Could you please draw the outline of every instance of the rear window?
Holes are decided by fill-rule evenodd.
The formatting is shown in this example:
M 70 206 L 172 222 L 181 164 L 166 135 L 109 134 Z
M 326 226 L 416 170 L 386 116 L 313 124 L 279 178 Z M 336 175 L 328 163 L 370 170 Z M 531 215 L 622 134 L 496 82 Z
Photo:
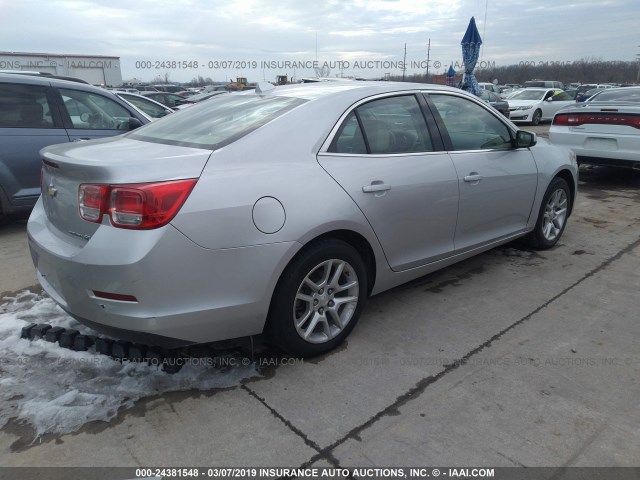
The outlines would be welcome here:
M 209 149 L 215 149 L 231 143 L 307 101 L 302 99 L 286 97 L 265 97 L 254 95 L 220 95 L 218 97 L 191 107 L 140 128 L 130 134 L 130 138 L 159 143 Z
M 640 102 L 640 89 L 625 87 L 627 88 L 606 90 L 594 97 L 592 101 L 602 102 L 600 101 L 613 102 L 619 101 L 626 102 Z

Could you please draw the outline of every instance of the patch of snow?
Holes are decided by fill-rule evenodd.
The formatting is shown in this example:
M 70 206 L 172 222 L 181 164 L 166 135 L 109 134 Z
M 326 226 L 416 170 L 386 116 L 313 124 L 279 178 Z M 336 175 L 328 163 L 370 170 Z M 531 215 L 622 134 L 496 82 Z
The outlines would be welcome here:
M 82 333 L 95 333 L 69 316 L 46 295 L 34 293 L 27 290 L 7 299 L 0 307 L 0 429 L 13 417 L 19 422 L 31 424 L 36 432 L 36 438 L 46 433 L 68 433 L 76 431 L 88 422 L 99 420 L 106 421 L 113 419 L 121 408 L 130 408 L 141 398 L 173 391 L 199 390 L 205 391 L 239 385 L 242 380 L 259 374 L 253 365 L 244 365 L 240 362 L 222 369 L 203 361 L 188 362 L 177 374 L 167 375 L 157 366 L 116 361 L 107 356 L 96 354 L 93 348 L 86 352 L 76 352 L 43 340 L 30 341 L 20 338 L 21 328 L 29 323 L 47 323 L 51 325 L 77 329 Z

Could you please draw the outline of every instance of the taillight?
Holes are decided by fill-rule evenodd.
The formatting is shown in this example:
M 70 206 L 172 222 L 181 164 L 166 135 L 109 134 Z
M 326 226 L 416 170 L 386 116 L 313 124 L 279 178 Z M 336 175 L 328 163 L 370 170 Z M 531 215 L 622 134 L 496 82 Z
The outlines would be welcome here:
M 82 184 L 79 188 L 79 194 L 78 196 L 80 217 L 88 221 L 99 223 L 102 221 L 102 216 L 105 211 L 106 203 L 106 194 L 109 186 L 104 185 L 100 185 Z
M 79 195 L 80 216 L 86 220 L 101 223 L 103 214 L 108 214 L 112 225 L 119 228 L 134 229 L 151 229 L 158 228 L 170 222 L 182 206 L 195 185 L 198 179 L 141 184 L 105 185 L 96 185 L 84 184 L 80 186 Z
M 586 124 L 621 125 L 640 129 L 640 116 L 615 113 L 588 113 L 561 113 L 556 115 L 553 120 L 553 125 L 570 126 L 578 126 Z

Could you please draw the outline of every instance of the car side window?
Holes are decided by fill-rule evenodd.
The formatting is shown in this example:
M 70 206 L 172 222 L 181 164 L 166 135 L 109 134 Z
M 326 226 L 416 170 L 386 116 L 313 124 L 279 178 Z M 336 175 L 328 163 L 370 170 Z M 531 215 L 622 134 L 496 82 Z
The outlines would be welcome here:
M 45 87 L 35 85 L 13 84 L 4 83 L 0 85 L 0 128 L 54 128 L 54 124 L 49 103 L 47 97 Z
M 329 149 L 330 152 L 337 153 L 362 154 L 366 154 L 367 150 L 363 135 L 357 118 L 353 110 L 346 118 L 335 136 Z
M 430 94 L 431 99 L 446 128 L 452 143 L 453 150 L 465 150 L 508 149 L 513 148 L 512 138 L 509 128 L 493 114 L 470 100 L 458 96 L 439 94 Z
M 552 101 L 565 101 L 572 100 L 571 96 L 565 92 L 559 92 L 552 97 Z
M 84 129 L 92 129 L 129 130 L 129 119 L 131 115 L 129 111 L 111 99 L 94 93 L 77 90 L 60 89 L 63 101 L 70 118 L 73 128 Z
M 426 123 L 419 104 L 415 96 L 411 95 L 391 97 L 371 101 L 356 108 L 357 115 L 351 112 L 345 120 L 333 141 L 329 151 L 339 153 L 395 154 L 403 153 L 432 152 L 433 147 Z

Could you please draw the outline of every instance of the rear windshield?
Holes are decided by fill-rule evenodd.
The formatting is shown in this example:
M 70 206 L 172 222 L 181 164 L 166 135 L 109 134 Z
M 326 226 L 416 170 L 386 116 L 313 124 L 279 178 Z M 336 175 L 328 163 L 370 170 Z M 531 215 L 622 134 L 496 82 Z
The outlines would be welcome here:
M 622 101 L 623 102 L 640 102 L 640 89 L 627 87 L 626 88 L 606 90 L 596 96 L 592 98 L 592 101 L 599 102 L 603 101 L 610 102 Z
M 303 99 L 286 97 L 264 97 L 256 95 L 234 95 L 221 95 L 208 101 L 186 108 L 180 112 L 172 114 L 138 129 L 130 134 L 130 138 L 159 143 L 209 149 L 216 149 L 233 142 L 305 102 Z

